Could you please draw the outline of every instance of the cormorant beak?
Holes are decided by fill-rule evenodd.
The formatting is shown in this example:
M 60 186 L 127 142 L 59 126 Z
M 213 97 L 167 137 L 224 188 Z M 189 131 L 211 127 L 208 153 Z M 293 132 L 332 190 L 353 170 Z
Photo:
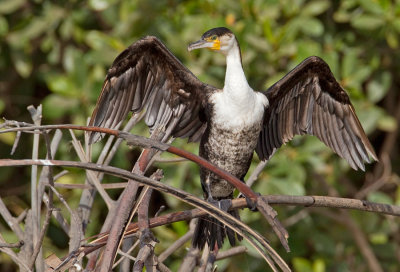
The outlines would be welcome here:
M 212 50 L 217 50 L 219 49 L 216 45 L 217 41 L 209 41 L 201 39 L 188 45 L 188 51 L 191 51 L 195 49 L 205 48 L 214 49 Z M 219 40 L 218 43 L 219 45 Z

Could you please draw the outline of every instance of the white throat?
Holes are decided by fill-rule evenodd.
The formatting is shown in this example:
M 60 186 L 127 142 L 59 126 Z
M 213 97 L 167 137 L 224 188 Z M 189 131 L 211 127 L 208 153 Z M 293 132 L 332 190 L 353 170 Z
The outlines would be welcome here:
M 211 99 L 214 103 L 215 118 L 213 121 L 219 124 L 220 127 L 224 127 L 233 131 L 240 130 L 246 127 L 261 123 L 263 116 L 265 107 L 268 105 L 268 100 L 263 94 L 255 92 L 253 90 L 249 85 L 245 76 L 241 62 L 239 47 L 235 43 L 226 54 L 226 61 L 227 63 L 225 79 L 225 84 L 222 92 L 218 92 L 214 93 Z
M 224 92 L 232 93 L 232 95 L 240 95 L 240 93 L 244 94 L 244 93 L 253 91 L 249 85 L 245 76 L 241 62 L 241 58 L 240 54 L 239 47 L 235 45 L 232 45 L 231 49 L 227 52 L 226 57 L 226 72 L 225 79 Z

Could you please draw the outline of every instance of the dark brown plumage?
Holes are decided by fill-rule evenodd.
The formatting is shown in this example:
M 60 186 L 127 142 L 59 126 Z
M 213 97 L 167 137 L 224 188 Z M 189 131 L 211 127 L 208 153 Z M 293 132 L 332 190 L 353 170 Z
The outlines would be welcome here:
M 347 94 L 335 79 L 328 66 L 320 57 L 309 57 L 291 71 L 283 78 L 268 89 L 265 93 L 271 105 L 265 111 L 263 128 L 259 136 L 256 152 L 261 160 L 268 160 L 281 145 L 289 141 L 296 135 L 310 134 L 316 136 L 340 156 L 348 161 L 352 168 L 365 170 L 364 162 L 370 162 L 369 155 L 376 161 L 377 157 L 357 117 Z
M 369 156 L 376 160 L 376 155 L 364 132 L 346 93 L 335 79 L 328 66 L 323 60 L 317 57 L 310 57 L 305 60 L 264 93 L 254 92 L 248 84 L 243 71 L 239 45 L 233 33 L 228 28 L 216 28 L 206 32 L 199 41 L 189 45 L 189 49 L 206 48 L 221 52 L 227 56 L 227 69 L 224 89 L 218 89 L 199 81 L 156 37 L 146 37 L 132 44 L 116 58 L 108 72 L 97 104 L 90 121 L 90 125 L 116 129 L 126 117 L 129 111 L 136 112 L 145 111 L 145 121 L 151 130 L 157 127 L 163 128 L 166 136 L 187 137 L 194 142 L 200 140 L 200 155 L 243 180 L 247 172 L 255 149 L 261 160 L 269 160 L 278 147 L 289 141 L 296 135 L 310 134 L 316 136 L 338 154 L 349 162 L 352 168 L 364 170 L 364 162 L 370 162 Z M 233 246 L 236 239 L 235 233 L 221 224 L 217 219 L 207 216 L 200 219 L 194 234 L 193 245 L 202 249 L 207 241 L 210 248 L 221 247 L 226 235 Z M 234 189 L 231 185 L 208 170 L 201 168 L 200 173 L 205 198 L 210 201 L 220 201 L 232 199 Z M 96 142 L 101 137 L 100 133 L 90 133 L 90 143 Z M 230 213 L 238 218 L 237 210 Z
M 188 138 L 192 141 L 198 141 L 205 128 L 205 120 L 202 120 L 203 112 L 203 103 L 208 93 L 214 90 L 214 88 L 198 80 L 163 44 L 157 37 L 145 37 L 130 46 L 115 59 L 107 75 L 89 125 L 110 128 L 117 128 L 126 117 L 129 111 L 136 112 L 146 109 L 145 122 L 151 129 L 159 125 L 170 128 L 171 136 Z M 91 133 L 90 138 L 90 144 L 100 140 L 100 133 Z

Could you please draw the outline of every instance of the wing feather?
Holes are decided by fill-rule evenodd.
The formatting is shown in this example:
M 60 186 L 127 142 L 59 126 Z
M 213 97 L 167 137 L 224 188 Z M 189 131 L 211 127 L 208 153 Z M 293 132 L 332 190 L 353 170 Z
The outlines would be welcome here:
M 197 131 L 204 127 L 205 120 L 201 120 L 200 116 L 204 110 L 205 96 L 216 88 L 200 82 L 156 37 L 146 37 L 131 45 L 116 58 L 108 72 L 99 98 L 89 124 L 93 126 L 98 126 L 108 128 L 117 128 L 131 111 L 135 113 L 145 109 L 144 120 L 151 130 L 156 126 L 162 126 L 174 136 L 180 135 L 186 137 L 200 139 L 202 132 Z M 98 133 L 90 133 L 90 143 L 98 141 L 102 135 Z
M 261 160 L 268 160 L 281 145 L 289 141 L 296 135 L 309 134 L 317 137 L 339 155 L 348 161 L 351 167 L 355 169 L 365 169 L 364 162 L 370 162 L 370 157 L 377 161 L 377 157 L 357 117 L 347 94 L 335 79 L 328 66 L 323 60 L 317 57 L 310 57 L 297 66 L 282 79 L 272 86 L 264 93 L 267 97 L 270 105 L 265 111 L 263 128 L 260 134 L 256 150 Z

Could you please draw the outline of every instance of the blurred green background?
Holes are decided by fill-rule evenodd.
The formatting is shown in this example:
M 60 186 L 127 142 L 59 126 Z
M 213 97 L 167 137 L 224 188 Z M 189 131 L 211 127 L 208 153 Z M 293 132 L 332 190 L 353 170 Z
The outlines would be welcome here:
M 383 203 L 400 204 L 398 127 L 400 118 L 400 0 L 282 1 L 245 0 L 233 1 L 198 0 L 194 1 L 158 0 L 144 1 L 122 0 L 59 1 L 41 0 L 1 0 L 0 8 L 0 115 L 9 120 L 31 122 L 26 106 L 43 104 L 43 124 L 70 123 L 84 125 L 94 106 L 107 70 L 118 53 L 141 37 L 151 34 L 159 37 L 176 56 L 203 81 L 221 88 L 224 81 L 225 61 L 223 56 L 204 50 L 188 54 L 186 47 L 189 43 L 197 40 L 207 29 L 225 25 L 235 33 L 241 45 L 244 69 L 250 84 L 254 89 L 265 90 L 305 58 L 312 55 L 320 56 L 328 63 L 337 79 L 348 92 L 364 127 L 381 160 L 380 164 L 368 165 L 366 173 L 353 171 L 346 162 L 335 155 L 314 137 L 297 137 L 274 156 L 253 189 L 263 194 L 307 195 L 338 195 L 344 197 L 359 197 Z M 369 250 L 383 271 L 399 271 L 400 255 L 399 218 L 360 212 L 343 213 L 337 210 L 276 207 L 281 221 L 287 226 L 292 253 L 285 253 L 265 220 L 246 210 L 241 213 L 242 219 L 267 237 L 285 260 L 297 271 L 365 271 L 372 269 L 365 250 Z M 15 216 L 30 206 L 30 168 L 0 168 L 0 195 Z M 197 166 L 185 161 L 179 164 L 159 164 L 165 171 L 165 182 L 200 196 L 201 192 Z M 219 271 L 264 271 L 267 265 L 250 247 L 250 252 L 219 263 Z M 0 158 L 31 158 L 32 137 L 24 134 L 14 156 L 10 156 L 14 134 L 0 134 Z M 68 251 L 68 243 L 60 228 L 53 222 L 45 241 L 45 256 L 53 252 L 62 257 Z M 185 221 L 154 230 L 161 242 L 155 249 L 159 253 L 189 229 Z M 105 214 L 105 204 L 98 198 L 95 205 L 87 235 L 95 234 L 101 227 Z M 128 169 L 136 151 L 123 146 L 111 164 Z M 70 143 L 69 135 L 65 133 L 63 141 L 55 158 L 77 160 Z M 173 199 L 158 194 L 159 203 L 167 203 L 170 212 L 189 207 Z M 60 190 L 71 206 L 76 208 L 80 195 L 80 190 Z M 59 182 L 84 183 L 84 171 L 72 171 Z M 173 270 L 178 267 L 186 249 L 181 249 L 164 263 Z M 0 253 L 0 270 L 13 269 L 10 259 Z M 178 140 L 175 145 L 197 153 L 197 145 Z M 361 189 L 378 180 L 380 186 L 361 194 Z M 133 132 L 143 134 L 148 132 L 144 125 L 138 125 Z M 12 240 L 13 234 L 3 227 L 1 233 Z M 367 249 L 361 244 L 359 239 L 367 242 Z M 255 155 L 253 168 L 259 161 Z

